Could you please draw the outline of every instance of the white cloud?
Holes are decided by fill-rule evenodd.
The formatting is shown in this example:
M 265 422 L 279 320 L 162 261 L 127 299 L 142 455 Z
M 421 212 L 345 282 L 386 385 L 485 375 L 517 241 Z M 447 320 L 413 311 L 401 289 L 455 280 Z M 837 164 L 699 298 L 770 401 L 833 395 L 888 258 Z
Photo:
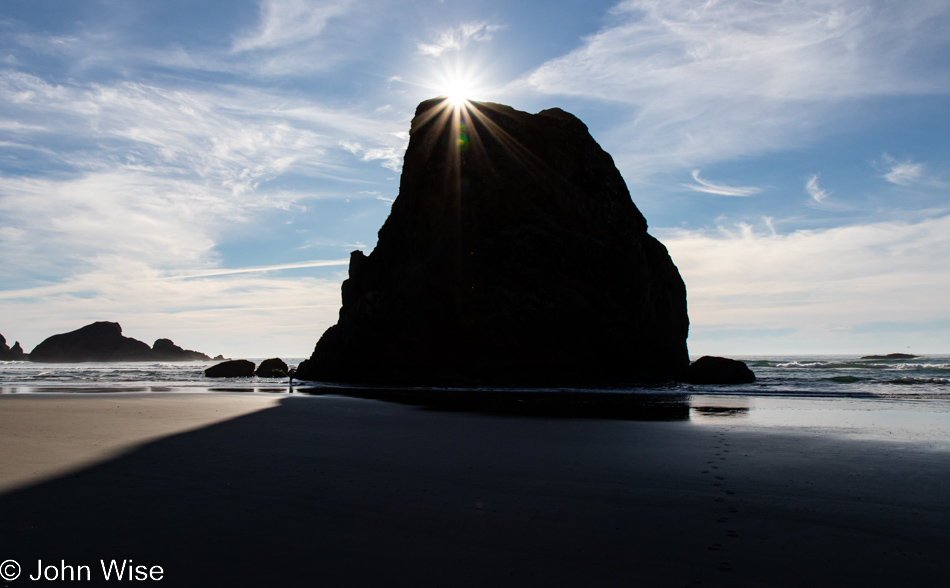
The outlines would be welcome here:
M 262 90 L 226 86 L 205 90 L 171 88 L 134 82 L 55 84 L 29 74 L 0 70 L 0 126 L 9 139 L 0 145 L 4 157 L 31 159 L 31 175 L 0 175 L 0 296 L 3 300 L 4 333 L 31 347 L 47 336 L 99 320 L 119 320 L 128 334 L 144 340 L 167 336 L 190 348 L 237 356 L 254 352 L 307 356 L 324 329 L 335 321 L 339 303 L 339 283 L 345 275 L 322 262 L 284 263 L 275 258 L 268 266 L 222 270 L 219 243 L 271 209 L 300 210 L 299 200 L 324 196 L 316 190 L 275 188 L 268 182 L 288 175 L 363 182 L 358 171 L 363 164 L 338 147 L 345 140 L 358 146 L 361 161 L 377 161 L 390 168 L 405 140 L 406 119 L 327 107 L 304 99 L 280 97 Z M 293 270 L 299 274 L 292 279 L 260 273 Z
M 683 184 L 683 186 L 695 191 L 718 195 L 741 197 L 746 197 L 760 193 L 761 189 L 757 187 L 737 187 L 718 184 L 702 179 L 699 175 L 701 170 L 696 169 L 691 174 L 697 184 Z
M 950 74 L 945 65 L 922 66 L 918 54 L 942 47 L 945 37 L 933 23 L 950 16 L 950 5 L 940 0 L 924 0 L 912 6 L 856 0 L 806 0 L 798 2 L 667 0 L 630 0 L 615 7 L 610 25 L 585 40 L 580 48 L 542 65 L 509 88 L 611 101 L 628 107 L 629 116 L 612 127 L 618 149 L 611 149 L 627 173 L 636 176 L 685 164 L 693 166 L 804 144 L 835 119 L 835 106 L 847 100 L 878 95 L 950 93 Z
M 345 266 L 349 264 L 349 259 L 340 259 L 336 260 L 312 260 L 300 262 L 241 268 L 233 268 L 212 270 L 190 275 L 170 276 L 169 279 L 191 279 L 207 277 L 251 273 L 258 273 L 273 272 L 290 269 L 295 269 L 336 266 Z M 4 294 L 0 292 L 0 298 Z
M 187 348 L 234 357 L 261 356 L 306 357 L 323 331 L 336 321 L 340 302 L 340 279 L 321 279 L 307 276 L 290 278 L 274 276 L 232 275 L 181 280 L 163 278 L 145 264 L 123 257 L 115 257 L 99 268 L 75 275 L 54 287 L 3 292 L 4 334 L 21 341 L 27 351 L 50 335 L 74 329 L 97 320 L 111 320 L 121 323 L 125 334 L 150 343 L 159 337 L 166 337 Z
M 420 43 L 416 46 L 420 54 L 438 57 L 448 51 L 458 51 L 464 48 L 471 42 L 482 42 L 491 40 L 494 33 L 502 29 L 502 25 L 491 24 L 487 22 L 471 22 L 462 24 L 457 27 L 445 30 L 437 34 L 434 43 Z
M 362 161 L 381 161 L 382 166 L 395 172 L 401 172 L 403 154 L 408 143 L 408 139 L 400 134 L 394 134 L 396 138 L 403 142 L 403 144 L 391 147 L 379 148 L 364 148 L 360 143 L 352 141 L 343 141 L 339 144 L 343 149 L 356 156 Z
M 346 12 L 353 0 L 262 0 L 260 7 L 261 17 L 258 27 L 253 31 L 234 40 L 233 50 L 238 52 L 259 49 L 272 49 L 311 39 L 319 35 L 326 27 L 329 20 Z
M 253 191 L 260 183 L 290 170 L 317 175 L 340 168 L 344 161 L 334 159 L 332 147 L 342 142 L 340 137 L 358 137 L 372 153 L 404 147 L 405 141 L 397 135 L 408 122 L 382 118 L 377 119 L 300 100 L 279 99 L 264 92 L 227 86 L 215 92 L 173 89 L 127 82 L 109 86 L 94 84 L 75 86 L 50 84 L 34 76 L 13 72 L 0 72 L 0 103 L 5 105 L 0 125 L 15 126 L 21 138 L 42 137 L 45 145 L 58 138 L 63 142 L 53 157 L 79 169 L 147 166 L 152 174 L 193 176 L 228 188 L 237 195 Z
M 924 176 L 925 166 L 923 163 L 916 163 L 909 160 L 898 161 L 884 152 L 880 160 L 880 164 L 886 171 L 883 176 L 888 182 L 901 186 L 906 186 L 921 182 Z
M 950 321 L 950 304 L 945 293 L 950 290 L 950 215 L 913 224 L 888 222 L 820 230 L 801 230 L 786 234 L 758 234 L 749 226 L 723 227 L 716 233 L 680 230 L 660 230 L 658 236 L 668 248 L 687 285 L 691 328 L 698 332 L 715 328 L 744 329 L 794 329 L 810 333 L 812 342 L 820 345 L 822 334 L 846 332 L 857 325 L 885 321 Z M 862 339 L 856 336 L 845 342 L 853 352 L 861 350 Z M 808 348 L 799 351 L 819 352 Z
M 805 189 L 814 200 L 818 203 L 822 203 L 830 196 L 829 192 L 820 188 L 818 184 L 818 175 L 812 175 L 806 183 Z

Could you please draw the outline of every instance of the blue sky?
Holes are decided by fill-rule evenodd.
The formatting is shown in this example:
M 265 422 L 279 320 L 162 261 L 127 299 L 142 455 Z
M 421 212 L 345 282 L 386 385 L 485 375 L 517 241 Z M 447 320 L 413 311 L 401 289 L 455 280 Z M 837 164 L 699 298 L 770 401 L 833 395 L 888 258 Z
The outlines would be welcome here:
M 188 348 L 232 356 L 307 356 L 324 329 L 335 322 L 350 250 L 371 250 L 397 190 L 410 118 L 417 103 L 462 84 L 471 98 L 497 101 L 531 112 L 558 106 L 579 116 L 617 163 L 653 234 L 666 244 L 688 287 L 692 354 L 946 352 L 950 350 L 950 9 L 945 0 L 658 1 L 499 1 L 281 0 L 202 2 L 4 0 L 0 10 L 0 333 L 30 349 L 47 336 L 99 320 L 119 321 L 127 335 L 151 342 L 165 336 Z

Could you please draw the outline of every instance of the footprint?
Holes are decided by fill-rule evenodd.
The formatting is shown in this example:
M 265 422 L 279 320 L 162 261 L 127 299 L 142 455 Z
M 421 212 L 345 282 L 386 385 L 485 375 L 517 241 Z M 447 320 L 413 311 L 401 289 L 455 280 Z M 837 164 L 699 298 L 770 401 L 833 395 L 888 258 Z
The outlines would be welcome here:
M 721 497 L 718 497 L 714 499 L 714 501 L 719 502 L 724 502 L 725 499 Z
M 715 476 L 715 479 L 719 480 L 723 480 L 724 478 L 721 476 Z
M 728 522 L 729 519 L 726 517 L 721 517 L 716 521 L 719 523 L 724 523 Z
M 710 545 L 707 550 L 714 551 L 718 551 L 721 549 L 722 545 L 718 543 L 717 543 Z
M 733 513 L 737 513 L 738 511 L 738 509 L 734 507 L 729 507 L 728 510 L 728 512 Z
M 729 537 L 738 537 L 738 532 L 734 530 L 727 530 L 725 534 Z
M 734 491 L 730 490 L 725 490 L 725 493 L 730 495 L 734 495 L 735 493 Z
M 706 474 L 709 473 L 709 470 L 705 470 L 701 471 L 702 474 Z
M 730 563 L 728 562 L 720 562 L 719 566 L 719 570 L 725 572 L 729 572 L 733 571 L 733 569 Z

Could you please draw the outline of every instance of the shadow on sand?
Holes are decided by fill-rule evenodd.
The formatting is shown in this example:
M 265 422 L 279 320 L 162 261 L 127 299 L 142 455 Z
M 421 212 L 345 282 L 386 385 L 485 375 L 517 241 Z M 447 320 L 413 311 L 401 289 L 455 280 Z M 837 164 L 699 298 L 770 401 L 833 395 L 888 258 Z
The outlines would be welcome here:
M 847 494 L 840 463 L 863 469 L 863 453 L 805 463 L 796 456 L 813 448 L 799 440 L 742 436 L 678 421 L 652 422 L 582 419 L 499 418 L 478 414 L 419 410 L 396 404 L 330 396 L 284 398 L 278 406 L 145 444 L 115 459 L 0 496 L 0 558 L 20 561 L 25 579 L 42 565 L 89 565 L 93 576 L 87 586 L 103 585 L 99 560 L 132 560 L 133 565 L 162 566 L 166 586 L 482 586 L 825 585 L 847 581 L 883 586 L 902 578 L 912 582 L 950 569 L 945 559 L 947 511 L 935 498 L 922 515 L 872 496 L 866 504 Z M 802 476 L 814 481 L 807 496 L 787 490 L 786 479 Z M 902 489 L 899 478 L 882 480 L 881 497 Z M 876 552 L 904 550 L 895 565 Z M 890 507 L 887 518 L 877 514 L 881 504 Z M 947 485 L 938 477 L 934 497 Z M 875 492 L 865 479 L 861 492 Z M 912 534 L 904 525 L 919 520 Z

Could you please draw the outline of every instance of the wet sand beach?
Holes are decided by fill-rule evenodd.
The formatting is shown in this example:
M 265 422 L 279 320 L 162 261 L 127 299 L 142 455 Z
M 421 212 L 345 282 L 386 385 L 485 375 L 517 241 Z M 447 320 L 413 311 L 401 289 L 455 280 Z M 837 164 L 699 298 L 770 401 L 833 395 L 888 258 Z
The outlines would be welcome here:
M 943 446 L 902 438 L 891 441 L 830 432 L 818 427 L 783 427 L 727 418 L 740 408 L 673 400 L 664 409 L 628 410 L 622 419 L 580 418 L 486 410 L 444 410 L 352 397 L 248 394 L 13 395 L 0 397 L 0 518 L 0 560 L 17 559 L 26 582 L 38 565 L 90 565 L 92 586 L 102 582 L 99 560 L 133 560 L 135 565 L 162 566 L 164 586 L 389 586 L 725 586 L 938 585 L 950 574 L 950 456 Z

